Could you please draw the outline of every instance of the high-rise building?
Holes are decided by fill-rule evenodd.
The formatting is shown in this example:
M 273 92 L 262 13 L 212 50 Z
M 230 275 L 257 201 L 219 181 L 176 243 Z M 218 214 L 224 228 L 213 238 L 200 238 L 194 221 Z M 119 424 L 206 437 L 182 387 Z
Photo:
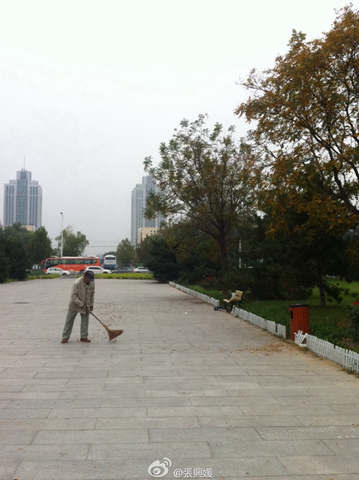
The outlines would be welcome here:
M 31 172 L 24 169 L 22 169 L 16 173 L 16 180 L 12 180 L 4 186 L 4 214 L 3 221 L 5 227 L 16 223 L 29 227 L 39 228 L 42 223 L 42 189 L 38 182 L 31 179 Z
M 138 241 L 138 232 L 139 228 L 143 225 L 144 209 L 143 207 L 144 203 L 144 190 L 142 184 L 137 184 L 132 191 L 131 206 L 131 242 L 133 246 L 137 245 Z
M 158 216 L 152 219 L 147 219 L 144 215 L 146 207 L 146 203 L 148 196 L 151 192 L 156 191 L 156 187 L 151 176 L 143 176 L 141 184 L 137 184 L 132 191 L 131 206 L 131 243 L 136 246 L 139 242 L 139 230 L 144 227 L 152 228 L 156 229 L 160 227 L 161 222 L 163 219 Z

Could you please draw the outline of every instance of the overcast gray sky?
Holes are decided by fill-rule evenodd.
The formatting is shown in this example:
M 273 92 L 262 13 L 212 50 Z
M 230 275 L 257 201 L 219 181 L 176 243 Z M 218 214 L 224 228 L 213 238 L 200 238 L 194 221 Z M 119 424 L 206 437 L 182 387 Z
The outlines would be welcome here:
M 245 79 L 252 68 L 262 70 L 273 65 L 276 56 L 285 52 L 293 28 L 306 32 L 309 39 L 317 37 L 330 28 L 335 16 L 334 10 L 343 7 L 348 1 L 332 0 L 127 0 L 0 0 L 0 213 L 3 218 L 3 184 L 14 178 L 18 169 L 22 168 L 26 156 L 26 167 L 43 187 L 43 223 L 52 238 L 58 235 L 61 226 L 60 211 L 64 211 L 64 224 L 85 233 L 91 245 L 87 252 L 93 254 L 100 253 L 130 235 L 130 208 L 132 188 L 142 180 L 144 156 L 151 155 L 157 159 L 159 143 L 168 139 L 182 118 L 195 119 L 199 113 L 208 113 L 211 121 L 237 125 L 238 136 L 245 135 L 247 124 L 233 115 L 233 109 L 249 95 L 238 83 L 238 79 Z M 359 0 L 352 2 L 357 8 Z

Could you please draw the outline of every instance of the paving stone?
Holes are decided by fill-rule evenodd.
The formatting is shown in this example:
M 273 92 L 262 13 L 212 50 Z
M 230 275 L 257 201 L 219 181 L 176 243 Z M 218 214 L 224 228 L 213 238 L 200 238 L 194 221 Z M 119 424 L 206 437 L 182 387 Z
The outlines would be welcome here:
M 344 415 L 359 415 L 359 406 L 357 403 L 353 404 L 338 403 L 336 404 L 331 404 L 331 408 L 334 413 L 334 414 L 339 415 L 337 414 Z
M 359 457 L 359 438 L 352 438 L 350 439 L 345 439 L 327 440 L 323 440 L 323 443 L 332 451 L 337 455 L 350 455 L 354 456 Z
M 140 385 L 138 389 L 132 388 L 124 389 L 118 388 L 110 389 L 106 389 L 103 387 L 97 387 L 92 385 L 88 388 L 72 388 L 68 389 L 60 394 L 60 399 L 96 399 L 102 400 L 106 399 L 112 395 L 123 398 L 144 397 L 145 393 L 144 389 Z
M 92 408 L 100 407 L 102 403 L 102 398 L 98 398 L 85 398 L 63 399 L 58 399 L 54 402 L 53 409 L 79 408 L 89 408 L 94 407 Z
M 254 428 L 238 427 L 225 428 L 219 427 L 203 427 L 199 428 L 186 429 L 174 428 L 149 429 L 150 442 L 160 442 L 183 441 L 202 441 L 204 438 L 210 441 L 221 440 L 231 442 L 237 439 L 255 440 L 260 438 L 257 432 Z
M 201 426 L 216 427 L 256 427 L 269 426 L 273 427 L 278 426 L 284 427 L 291 426 L 301 426 L 303 425 L 300 417 L 289 416 L 287 415 L 267 416 L 263 415 L 259 416 L 247 416 L 243 415 L 238 417 L 226 416 L 215 416 L 205 417 L 199 416 L 198 419 Z
M 332 407 L 324 404 L 324 405 L 309 405 L 297 406 L 287 406 L 284 411 L 289 415 L 306 415 L 308 412 L 312 415 L 325 415 L 327 416 L 333 413 Z M 283 413 L 284 407 L 280 405 L 276 405 L 270 404 L 268 406 L 264 404 L 250 405 L 242 405 L 241 407 L 243 414 L 248 415 L 279 415 Z
M 7 420 L 0 420 L 0 430 L 30 430 L 34 431 L 45 430 L 72 430 L 76 429 L 83 430 L 87 430 L 95 428 L 96 420 L 95 418 L 76 418 L 66 419 L 52 418 L 50 419 L 36 419 L 18 420 L 16 419 L 11 421 Z
M 15 409 L 49 409 L 53 408 L 56 404 L 56 400 L 52 399 L 38 399 L 40 398 L 33 399 L 19 399 L 8 401 L 8 408 Z M 1 407 L 1 400 L 0 405 Z
M 347 455 L 342 456 L 336 455 L 329 456 L 294 456 L 278 457 L 283 466 L 285 467 L 288 475 L 298 474 L 299 475 L 303 475 L 316 473 L 317 474 L 329 474 L 333 475 L 349 473 L 358 475 L 359 469 L 359 457 Z
M 118 444 L 96 444 L 91 446 L 88 459 L 93 460 L 124 459 L 131 458 L 135 459 L 140 458 L 147 458 L 152 457 L 153 459 L 162 458 L 165 452 L 167 457 L 178 459 L 186 458 L 211 457 L 211 452 L 207 443 L 205 442 L 188 442 L 182 443 L 176 442 L 172 442 L 165 445 L 162 443 L 137 443 L 128 444 L 124 443 Z
M 12 368 L 8 367 L 0 371 L 0 379 L 15 379 L 34 378 L 37 373 L 38 373 L 38 369 L 33 367 L 27 368 Z
M 13 408 L 15 409 L 8 408 L 0 409 L 0 419 L 23 419 L 25 420 L 31 418 L 47 418 L 50 412 L 50 409 L 41 409 L 33 408 L 29 409 Z
M 135 376 L 128 376 L 122 375 L 124 376 L 110 377 L 106 377 L 105 381 L 105 385 L 104 387 L 105 389 L 110 388 L 113 386 L 119 386 L 119 388 L 124 388 L 127 386 L 134 384 L 143 384 L 143 377 L 139 375 Z
M 132 406 L 143 407 L 172 407 L 170 406 L 178 407 L 191 406 L 191 397 L 182 396 L 160 397 L 144 397 L 130 398 L 114 396 L 110 394 L 105 398 L 101 401 L 101 407 L 105 408 L 118 407 L 128 407 Z
M 293 427 L 258 427 L 257 430 L 259 434 L 263 439 L 268 440 L 299 439 L 325 439 L 348 438 L 359 438 L 359 424 L 355 426 L 337 426 Z
M 228 396 L 224 396 L 226 391 L 222 391 L 222 396 L 191 396 L 191 405 L 196 406 L 238 406 L 243 407 L 248 406 L 252 409 L 256 409 L 257 406 L 260 412 L 264 403 L 268 405 L 278 406 L 276 400 L 269 398 L 248 397 Z M 246 412 L 245 408 L 241 409 L 244 413 Z
M 0 391 L 2 395 L 5 394 L 19 392 L 23 391 L 24 385 L 20 384 L 8 385 L 4 384 L 0 384 Z M 5 397 L 0 397 L 3 398 Z
M 148 433 L 146 429 L 133 428 L 129 429 L 121 428 L 123 429 L 101 430 L 47 430 L 38 432 L 33 441 L 33 444 L 60 444 L 60 445 L 68 443 L 74 444 L 95 443 L 146 442 L 148 439 Z
M 60 461 L 43 461 L 40 463 L 36 461 L 23 461 L 16 471 L 16 477 L 20 480 L 115 480 L 125 480 L 129 479 L 144 480 L 148 467 L 153 460 L 149 458 L 148 460 L 136 459 L 136 463 L 131 459 L 107 461 Z
M 6 459 L 0 458 L 0 476 L 1 480 L 14 480 L 15 471 L 16 471 L 19 462 L 13 459 Z
M 272 457 L 283 456 L 316 455 L 334 455 L 333 451 L 321 441 L 317 440 L 302 440 L 280 441 L 276 441 L 240 440 L 234 439 L 230 442 L 210 441 L 211 448 L 215 457 L 231 458 L 256 456 L 257 457 L 268 456 Z
M 307 426 L 339 426 L 341 425 L 356 426 L 359 424 L 359 420 L 358 415 L 339 415 L 321 416 L 317 416 L 308 415 L 299 417 L 301 424 Z
M 146 415 L 146 408 L 141 407 L 127 408 L 122 407 L 120 408 L 65 408 L 61 409 L 59 408 L 51 410 L 49 417 L 50 419 L 59 418 L 69 419 L 74 418 L 109 418 L 126 417 L 130 416 L 135 417 L 137 416 L 142 417 Z
M 8 445 L 23 445 L 30 444 L 34 438 L 35 434 L 36 434 L 36 430 L 30 430 L 20 429 L 16 430 L 10 429 L 0 429 L 0 443 L 1 445 L 0 450 L 2 450 L 2 446 L 7 444 Z
M 0 392 L 0 399 L 17 400 L 15 401 L 22 400 L 54 400 L 58 399 L 60 393 L 59 391 L 55 392 L 50 392 L 38 391 L 36 392 L 23 391 L 19 392 L 15 392 L 11 393 L 7 392 Z M 17 408 L 13 405 L 12 406 L 13 408 Z
M 12 457 L 30 460 L 36 460 L 40 462 L 44 459 L 49 460 L 61 460 L 65 461 L 70 460 L 84 460 L 87 458 L 90 446 L 86 445 L 77 444 L 75 449 L 72 445 L 20 445 L 22 444 L 14 446 L 2 445 L 0 449 L 0 464 L 2 456 L 11 459 Z
M 130 427 L 155 428 L 188 428 L 201 427 L 197 417 L 135 417 L 127 416 L 129 417 L 113 418 L 97 418 L 96 423 L 96 428 L 101 429 L 126 428 Z
M 243 414 L 243 412 L 240 408 L 236 406 L 232 407 L 210 407 L 204 406 L 200 407 L 196 407 L 148 407 L 148 415 L 151 416 L 208 416 L 229 415 L 238 416 Z

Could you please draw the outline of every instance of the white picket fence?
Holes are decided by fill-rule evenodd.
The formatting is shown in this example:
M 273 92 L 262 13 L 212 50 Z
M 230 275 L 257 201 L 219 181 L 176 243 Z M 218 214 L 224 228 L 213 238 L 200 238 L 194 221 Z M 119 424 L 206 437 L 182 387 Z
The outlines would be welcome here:
M 251 312 L 242 309 L 235 306 L 232 311 L 232 315 L 239 317 L 261 328 L 266 330 L 275 335 L 286 339 L 286 328 L 285 326 L 263 318 Z M 183 292 L 196 297 L 207 303 L 209 303 L 214 306 L 218 306 L 219 302 L 218 300 L 178 284 L 174 282 L 169 282 L 169 285 L 178 289 Z
M 359 374 L 359 353 L 343 348 L 309 334 L 304 334 L 300 331 L 295 334 L 295 343 L 299 345 L 304 345 L 304 341 L 307 348 L 319 356 L 333 361 L 339 364 L 345 368 L 353 371 Z
M 263 318 L 251 312 L 242 309 L 237 307 L 233 307 L 232 314 L 253 324 L 260 328 L 264 329 L 277 336 L 284 338 L 286 338 L 286 326 L 277 323 Z

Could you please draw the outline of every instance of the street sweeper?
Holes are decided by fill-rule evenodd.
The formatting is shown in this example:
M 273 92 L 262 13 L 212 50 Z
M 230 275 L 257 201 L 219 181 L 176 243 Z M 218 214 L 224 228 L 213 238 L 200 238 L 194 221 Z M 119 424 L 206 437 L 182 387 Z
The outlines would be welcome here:
M 75 281 L 73 286 L 69 305 L 63 331 L 61 343 L 68 343 L 72 330 L 75 318 L 79 312 L 81 317 L 80 341 L 88 343 L 92 342 L 88 337 L 88 333 L 89 315 L 92 311 L 94 306 L 94 298 L 95 290 L 94 273 L 88 270 L 79 278 Z

